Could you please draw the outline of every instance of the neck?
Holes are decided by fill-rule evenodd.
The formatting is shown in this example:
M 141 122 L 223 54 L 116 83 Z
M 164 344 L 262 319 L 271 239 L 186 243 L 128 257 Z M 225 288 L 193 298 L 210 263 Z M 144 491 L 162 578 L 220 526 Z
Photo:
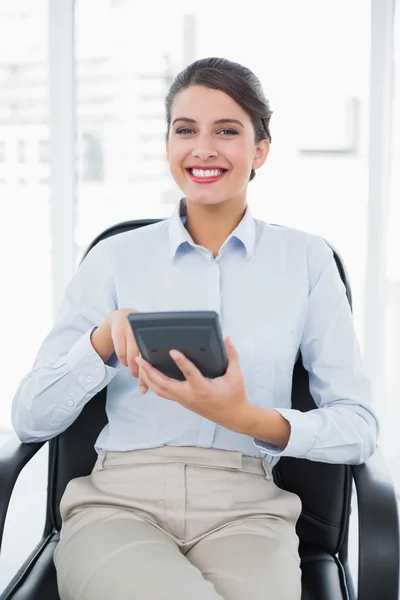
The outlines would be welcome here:
M 236 228 L 242 219 L 246 210 L 246 200 L 237 202 L 231 201 L 209 206 L 196 204 L 186 201 L 187 218 L 185 227 L 195 243 L 207 249 L 211 250 L 214 258 L 217 256 L 222 245 L 227 238 Z

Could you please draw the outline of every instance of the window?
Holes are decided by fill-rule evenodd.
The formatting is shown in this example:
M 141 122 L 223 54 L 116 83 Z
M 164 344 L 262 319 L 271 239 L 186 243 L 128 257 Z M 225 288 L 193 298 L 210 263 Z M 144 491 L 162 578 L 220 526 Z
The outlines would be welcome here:
M 36 157 L 27 153 L 27 146 L 38 142 L 37 136 L 41 135 L 42 127 L 48 127 L 47 80 L 43 78 L 40 92 L 47 114 L 40 109 L 27 120 L 23 114 L 17 114 L 12 118 L 6 113 L 0 120 L 0 155 L 2 159 L 2 175 L 10 186 L 0 205 L 0 222 L 19 222 L 19 227 L 4 228 L 0 241 L 0 251 L 3 256 L 12 256 L 14 260 L 5 262 L 2 267 L 2 274 L 7 285 L 12 287 L 13 294 L 0 296 L 0 313 L 9 315 L 9 323 L 19 318 L 26 305 L 26 290 L 30 289 L 30 306 L 36 317 L 30 328 L 30 336 L 21 348 L 13 328 L 3 330 L 4 343 L 0 355 L 6 377 L 3 383 L 5 401 L 0 405 L 0 423 L 2 427 L 10 427 L 10 401 L 15 392 L 20 379 L 30 368 L 38 347 L 50 323 L 51 307 L 51 279 L 49 275 L 50 257 L 50 231 L 48 191 L 43 188 L 33 188 L 28 183 L 28 171 L 34 174 L 37 164 Z M 26 3 L 20 0 L 11 5 L 0 4 L 0 71 L 7 69 L 11 76 L 19 76 L 19 85 L 10 88 L 7 78 L 0 83 L 0 97 L 16 103 L 28 102 L 34 93 L 26 74 L 33 57 L 46 70 L 48 65 L 47 48 L 47 0 L 41 0 L 28 7 L 24 19 L 20 19 L 20 10 Z M 19 58 L 17 69 L 12 58 L 17 52 Z M 15 277 L 15 272 L 24 273 L 24 277 Z M 18 361 L 13 359 L 18 354 Z M 24 213 L 24 219 L 19 218 Z

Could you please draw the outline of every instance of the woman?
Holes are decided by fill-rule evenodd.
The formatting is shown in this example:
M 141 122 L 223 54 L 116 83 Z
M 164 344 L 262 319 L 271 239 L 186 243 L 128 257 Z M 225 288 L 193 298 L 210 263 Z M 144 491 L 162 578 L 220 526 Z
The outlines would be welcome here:
M 316 461 L 353 464 L 363 463 L 377 447 L 378 423 L 368 404 L 369 384 L 363 369 L 347 297 L 329 246 L 318 236 L 253 219 L 246 201 L 247 186 L 267 159 L 271 138 L 269 130 L 271 111 L 258 80 L 249 69 L 224 59 L 208 58 L 194 62 L 178 75 L 166 97 L 166 150 L 172 176 L 185 195 L 170 219 L 100 241 L 83 261 L 68 288 L 53 327 L 39 351 L 31 372 L 21 382 L 13 402 L 13 424 L 22 442 L 46 440 L 65 430 L 77 417 L 86 403 L 107 384 L 107 423 L 96 443 L 98 458 L 91 475 L 70 481 L 59 506 L 64 526 L 54 558 L 61 600 L 157 599 L 192 600 L 300 600 L 301 574 L 295 526 L 302 508 L 299 496 L 276 487 L 271 473 L 280 456 L 301 457 Z M 186 381 L 170 380 L 141 359 L 126 317 L 131 311 L 216 309 L 220 316 L 229 362 L 225 376 L 209 381 L 182 355 L 175 359 Z M 292 372 L 299 350 L 310 375 L 310 388 L 318 408 L 306 414 L 290 406 Z

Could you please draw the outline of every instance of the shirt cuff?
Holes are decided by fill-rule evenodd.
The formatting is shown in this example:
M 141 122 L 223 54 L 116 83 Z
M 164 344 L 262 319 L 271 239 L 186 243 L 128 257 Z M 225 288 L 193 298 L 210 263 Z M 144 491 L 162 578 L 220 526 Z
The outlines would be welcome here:
M 293 409 L 285 409 L 273 408 L 278 412 L 290 423 L 291 429 L 289 441 L 287 445 L 284 449 L 278 447 L 261 440 L 253 439 L 254 445 L 264 451 L 266 454 L 276 456 L 287 456 L 299 458 L 305 458 L 310 449 L 314 446 L 317 436 L 317 427 L 315 422 L 307 412 L 303 412 Z

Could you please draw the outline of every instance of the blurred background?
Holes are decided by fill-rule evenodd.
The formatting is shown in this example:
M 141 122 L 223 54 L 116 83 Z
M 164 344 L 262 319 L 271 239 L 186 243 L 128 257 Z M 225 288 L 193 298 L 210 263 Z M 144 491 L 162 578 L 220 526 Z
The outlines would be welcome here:
M 194 59 L 219 55 L 247 66 L 259 76 L 274 113 L 271 120 L 272 143 L 269 158 L 248 189 L 248 201 L 256 218 L 313 232 L 335 244 L 347 267 L 352 288 L 355 328 L 373 385 L 373 402 L 382 426 L 380 445 L 396 486 L 400 491 L 400 438 L 397 425 L 400 414 L 400 101 L 400 11 L 394 0 L 281 0 L 227 0 L 195 2 L 191 0 L 74 0 L 0 0 L 0 251 L 2 328 L 0 350 L 1 380 L 0 445 L 11 436 L 10 403 L 21 378 L 30 370 L 39 347 L 50 329 L 65 288 L 89 243 L 104 229 L 123 220 L 170 216 L 182 194 L 171 177 L 165 155 L 164 98 L 175 75 Z M 0 591 L 40 538 L 44 521 L 47 463 L 45 446 L 20 476 L 7 523 L 0 567 Z M 28 530 L 17 549 L 11 541 L 18 527 Z

